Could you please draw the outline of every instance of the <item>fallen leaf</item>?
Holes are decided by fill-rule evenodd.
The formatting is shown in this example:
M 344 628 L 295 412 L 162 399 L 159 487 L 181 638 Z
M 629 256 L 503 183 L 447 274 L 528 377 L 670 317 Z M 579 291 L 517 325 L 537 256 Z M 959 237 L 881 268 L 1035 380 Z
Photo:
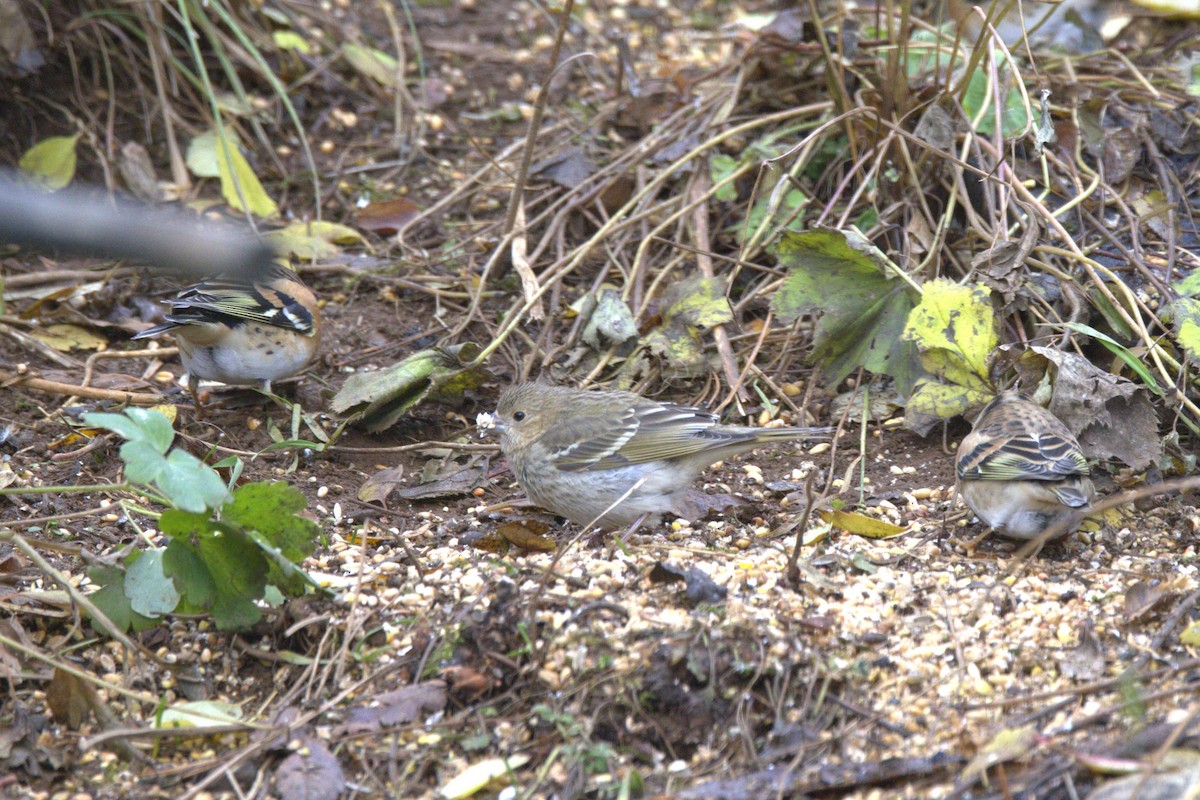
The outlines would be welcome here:
M 407 197 L 399 197 L 394 199 L 370 203 L 357 211 L 355 215 L 355 222 L 364 229 L 386 236 L 395 234 L 423 212 L 421 207 Z

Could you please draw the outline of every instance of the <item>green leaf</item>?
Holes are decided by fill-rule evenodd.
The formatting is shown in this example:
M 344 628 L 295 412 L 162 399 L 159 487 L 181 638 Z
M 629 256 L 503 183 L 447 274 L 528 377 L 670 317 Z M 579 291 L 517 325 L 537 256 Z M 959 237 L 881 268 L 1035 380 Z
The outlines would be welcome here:
M 93 566 L 88 569 L 89 578 L 102 588 L 90 594 L 88 598 L 119 630 L 139 632 L 151 628 L 156 624 L 156 620 L 142 616 L 134 611 L 124 590 L 123 585 L 125 574 L 119 567 Z M 108 634 L 93 621 L 93 628 L 104 636 Z
M 860 367 L 874 374 L 890 374 L 906 393 L 919 374 L 915 348 L 900 337 L 913 305 L 914 289 L 893 278 L 895 267 L 857 233 L 823 229 L 785 234 L 773 250 L 780 264 L 790 270 L 778 292 L 770 299 L 774 314 L 785 324 L 793 323 L 801 314 L 820 312 L 815 332 L 814 358 L 831 382 L 838 382 Z
M 170 541 L 163 558 L 163 572 L 171 577 L 180 595 L 193 608 L 207 611 L 215 601 L 218 591 L 217 585 L 199 554 L 198 548 L 185 539 Z
M 272 37 L 275 44 L 280 50 L 294 50 L 304 55 L 311 55 L 314 51 L 314 49 L 307 39 L 293 30 L 280 29 L 272 32 Z
M 739 166 L 737 161 L 729 155 L 723 154 L 718 154 L 711 157 L 709 161 L 710 176 L 713 184 L 719 184 L 735 173 Z M 731 181 L 716 190 L 714 196 L 716 200 L 724 202 L 737 201 L 738 193 L 735 181 Z
M 259 483 L 245 484 L 234 491 L 232 503 L 223 510 L 223 521 L 261 533 L 267 542 L 291 562 L 300 562 L 314 551 L 320 532 L 320 525 L 296 513 L 305 509 L 307 504 L 304 496 L 297 488 L 285 483 Z
M 490 377 L 485 369 L 472 363 L 481 349 L 471 342 L 449 347 L 419 351 L 393 366 L 374 372 L 357 373 L 346 380 L 342 388 L 330 403 L 335 414 L 351 413 L 369 431 L 385 430 L 410 409 L 425 401 L 439 402 L 454 405 L 461 403 L 464 392 L 482 385 Z
M 986 137 L 992 136 L 996 130 L 995 95 L 987 70 L 979 66 L 969 79 L 962 101 L 963 109 L 968 119 L 975 120 L 978 114 L 987 106 L 977 124 L 977 132 Z M 1002 135 L 1006 138 L 1015 138 L 1024 134 L 1032 121 L 1025 105 L 1023 95 L 1015 85 L 1010 85 L 1007 91 L 1002 92 L 1000 98 L 1002 105 L 1000 117 Z M 1001 67 L 999 71 L 1002 78 L 1012 75 L 1014 80 L 1020 80 L 1019 73 L 1007 68 L 1008 60 L 1000 53 L 996 55 Z
M 354 69 L 384 86 L 393 88 L 397 87 L 397 80 L 400 73 L 398 61 L 390 55 L 379 50 L 350 43 L 346 43 L 342 50 L 344 56 Z
M 199 553 L 218 587 L 217 605 L 222 597 L 234 595 L 251 600 L 260 598 L 266 584 L 267 562 L 256 543 L 242 532 L 224 529 L 215 534 L 201 537 L 199 541 Z
M 212 613 L 216 627 L 220 630 L 234 631 L 247 629 L 258 623 L 262 616 L 261 611 L 252 601 L 231 594 L 219 596 L 213 606 Z
M 132 609 L 146 618 L 157 618 L 170 613 L 177 607 L 180 597 L 171 579 L 164 573 L 163 564 L 164 549 L 160 548 L 153 548 L 140 553 L 136 559 L 131 557 L 127 566 L 124 584 L 124 591 Z
M 151 485 L 168 469 L 168 462 L 162 455 L 168 451 L 175 435 L 170 421 L 163 413 L 150 409 L 128 408 L 124 415 L 107 413 L 89 413 L 84 415 L 84 422 L 89 425 L 114 431 L 128 440 L 121 447 L 119 452 L 125 464 L 126 479 L 138 485 Z
M 218 139 L 215 131 L 210 130 L 193 138 L 189 143 L 186 155 L 186 163 L 189 170 L 198 177 L 207 178 L 220 178 L 220 169 L 217 159 L 217 145 Z
M 19 168 L 32 183 L 51 192 L 68 186 L 75 175 L 77 161 L 76 144 L 81 135 L 77 134 L 73 136 L 63 136 L 49 137 L 36 144 L 24 153 L 19 160 Z
M 239 211 L 246 211 L 259 217 L 268 218 L 278 215 L 278 208 L 274 200 L 269 197 L 240 150 L 236 141 L 228 141 L 228 147 L 220 146 L 221 137 L 218 133 L 218 145 L 215 150 L 221 186 L 222 195 L 230 207 Z
M 239 723 L 245 717 L 240 707 L 235 704 L 209 700 L 203 701 L 190 701 L 177 703 L 164 709 L 157 722 L 157 727 L 164 728 L 204 728 Z
M 165 467 L 156 479 L 156 484 L 176 508 L 197 513 L 219 508 L 230 498 L 228 488 L 217 472 L 186 451 L 175 449 L 167 455 Z
M 777 200 L 773 193 L 758 198 L 743 222 L 736 224 L 736 231 L 740 242 L 746 242 L 755 236 L 759 229 L 772 224 L 777 221 L 789 220 L 782 230 L 794 232 L 804 231 L 805 224 L 803 215 L 792 212 L 808 204 L 808 196 L 798 188 L 788 188 Z M 767 234 L 768 240 L 777 238 L 774 234 Z
M 131 442 L 146 442 L 160 455 L 165 454 L 173 442 L 175 434 L 171 421 L 162 413 L 153 409 L 131 407 L 126 409 L 124 415 L 120 414 L 91 412 L 84 415 L 84 421 L 89 425 L 108 429 L 118 433 Z

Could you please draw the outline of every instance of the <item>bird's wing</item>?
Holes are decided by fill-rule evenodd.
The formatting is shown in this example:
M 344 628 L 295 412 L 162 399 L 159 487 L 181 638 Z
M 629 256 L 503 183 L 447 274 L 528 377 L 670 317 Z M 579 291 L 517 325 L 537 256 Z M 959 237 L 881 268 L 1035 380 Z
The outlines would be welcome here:
M 240 321 L 255 322 L 308 334 L 315 328 L 313 316 L 296 295 L 308 290 L 286 274 L 283 267 L 277 267 L 278 271 L 270 275 L 274 279 L 250 282 L 226 279 L 206 280 L 185 289 L 170 301 L 171 310 L 165 317 L 171 325 L 202 325 L 220 322 L 236 325 Z M 150 335 L 150 331 L 144 331 L 139 337 Z
M 1069 432 L 1055 431 L 1014 433 L 1003 426 L 985 426 L 972 434 L 956 467 L 960 479 L 995 480 L 1057 480 L 1089 473 L 1088 464 Z
M 580 471 L 616 468 L 687 456 L 725 443 L 727 437 L 712 432 L 718 417 L 702 410 L 680 405 L 649 402 L 644 404 L 632 403 L 612 418 L 595 417 L 573 420 L 554 431 L 554 438 L 542 440 L 553 452 L 556 465 L 564 471 Z

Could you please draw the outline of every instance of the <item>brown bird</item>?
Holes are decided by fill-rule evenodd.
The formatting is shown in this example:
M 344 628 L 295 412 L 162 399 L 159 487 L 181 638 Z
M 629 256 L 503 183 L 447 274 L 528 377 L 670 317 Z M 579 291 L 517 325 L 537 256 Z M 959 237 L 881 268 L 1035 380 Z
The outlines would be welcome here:
M 956 465 L 959 492 L 978 517 L 989 526 L 1007 537 L 1025 540 L 1036 538 L 1053 525 L 1073 516 L 1086 513 L 1095 495 L 1095 489 L 1089 477 L 1089 467 L 1076 438 L 1064 424 L 1050 412 L 1015 392 L 1007 392 L 998 396 L 982 409 L 970 434 L 964 438 L 958 449 Z
M 189 388 L 195 399 L 200 380 L 212 380 L 234 385 L 259 385 L 270 392 L 272 381 L 291 376 L 304 369 L 316 356 L 321 338 L 321 320 L 315 296 L 291 269 L 273 263 L 251 277 L 223 276 L 189 286 L 169 301 L 170 311 L 164 315 L 166 322 L 143 331 L 131 338 L 141 339 L 172 332 L 178 342 L 182 364 L 188 372 Z
M 697 408 L 650 400 L 625 391 L 591 391 L 529 382 L 507 389 L 501 395 L 492 424 L 501 431 L 501 447 L 518 481 L 533 502 L 582 526 L 594 522 L 605 528 L 657 523 L 663 513 L 688 516 L 687 492 L 695 479 L 710 464 L 766 443 L 829 434 L 832 428 L 753 428 L 720 424 L 716 415 Z

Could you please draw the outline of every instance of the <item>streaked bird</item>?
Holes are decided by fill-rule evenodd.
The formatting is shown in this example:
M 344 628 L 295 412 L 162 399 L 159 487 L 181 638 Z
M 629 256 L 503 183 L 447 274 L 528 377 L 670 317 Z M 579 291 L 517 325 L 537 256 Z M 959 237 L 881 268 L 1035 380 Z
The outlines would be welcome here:
M 995 531 L 1010 538 L 1027 540 L 1036 538 L 1052 526 L 1074 516 L 1086 514 L 1095 495 L 1088 464 L 1076 438 L 1066 426 L 1050 412 L 1015 392 L 1007 392 L 998 396 L 982 409 L 970 434 L 964 438 L 957 451 L 956 466 L 959 492 L 978 517 Z
M 716 415 L 698 408 L 654 401 L 623 391 L 592 391 L 528 382 L 508 389 L 501 394 L 492 424 L 501 431 L 501 447 L 520 485 L 535 503 L 582 526 L 595 521 L 603 528 L 657 523 L 663 513 L 689 516 L 687 497 L 691 484 L 709 464 L 768 443 L 830 434 L 831 428 L 754 428 L 721 424 Z

